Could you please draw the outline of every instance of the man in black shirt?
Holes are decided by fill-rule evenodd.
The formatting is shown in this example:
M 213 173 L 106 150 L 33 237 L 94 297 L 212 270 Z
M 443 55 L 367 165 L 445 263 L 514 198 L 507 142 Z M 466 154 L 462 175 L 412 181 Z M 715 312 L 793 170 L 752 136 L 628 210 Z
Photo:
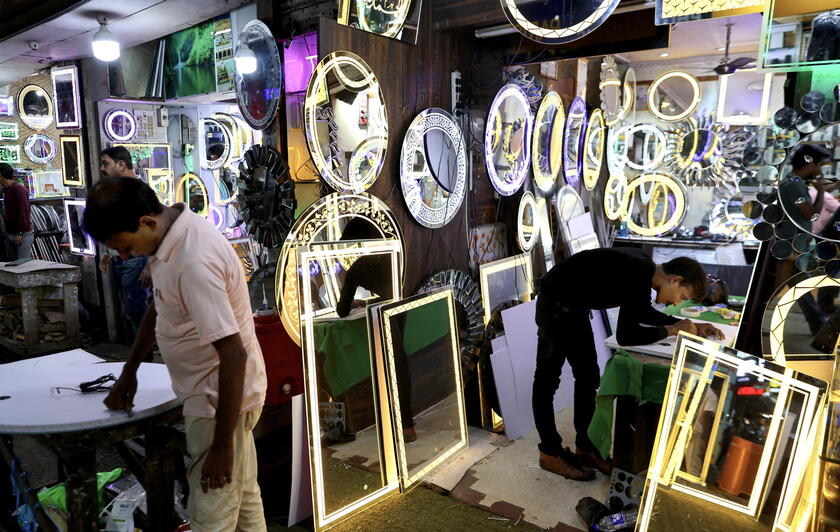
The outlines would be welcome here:
M 539 445 L 541 467 L 574 480 L 589 480 L 596 476 L 591 466 L 609 475 L 612 465 L 600 457 L 586 434 L 595 409 L 596 392 L 600 382 L 600 373 L 590 321 L 590 310 L 620 307 L 616 334 L 617 342 L 622 345 L 651 344 L 682 331 L 722 339 L 724 334 L 709 324 L 680 320 L 657 311 L 651 305 L 651 290 L 655 290 L 657 303 L 677 304 L 688 299 L 702 301 L 706 291 L 707 277 L 701 266 L 692 259 L 681 257 L 658 266 L 640 250 L 605 248 L 580 252 L 555 266 L 541 279 L 535 318 L 538 328 L 537 364 L 533 388 L 532 405 L 536 425 L 541 441 Z M 560 382 L 561 369 L 565 361 L 569 361 L 575 381 L 574 400 L 574 419 L 577 454 L 564 447 L 555 423 L 553 399 Z

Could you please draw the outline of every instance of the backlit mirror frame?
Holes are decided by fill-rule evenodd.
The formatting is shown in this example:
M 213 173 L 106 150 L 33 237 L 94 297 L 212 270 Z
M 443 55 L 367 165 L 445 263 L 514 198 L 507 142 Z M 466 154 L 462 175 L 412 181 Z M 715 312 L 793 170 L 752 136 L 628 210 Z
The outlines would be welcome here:
M 586 190 L 593 190 L 597 185 L 600 175 L 603 163 L 605 142 L 606 138 L 606 130 L 605 123 L 601 109 L 597 108 L 590 115 L 584 141 L 583 183 Z
M 83 213 L 87 202 L 82 199 L 64 199 L 64 208 L 67 236 L 71 254 L 89 256 L 95 256 L 96 248 L 93 240 L 79 225 L 78 230 L 82 232 L 85 242 L 85 247 L 80 247 L 75 245 L 74 234 L 73 229 L 74 225 L 71 221 L 70 208 L 72 206 L 81 209 Z
M 23 87 L 18 93 L 17 104 L 20 119 L 30 128 L 36 131 L 42 131 L 49 127 L 54 121 L 54 106 L 52 98 L 48 91 L 38 85 L 30 84 Z M 24 105 L 25 97 L 32 92 L 40 92 L 47 103 L 47 113 L 42 115 L 35 115 L 27 113 L 26 108 Z
M 218 120 L 211 118 L 202 118 L 199 122 L 199 129 L 201 137 L 201 148 L 199 152 L 200 161 L 202 168 L 209 170 L 218 170 L 227 164 L 230 157 L 232 144 L 231 133 L 228 128 Z M 207 158 L 207 134 L 206 129 L 208 126 L 217 128 L 221 133 L 223 137 L 223 154 L 217 159 L 212 161 Z
M 24 152 L 29 160 L 36 164 L 45 165 L 57 157 L 57 147 L 54 140 L 50 137 L 46 135 L 37 133 L 27 136 L 24 142 Z M 32 151 L 35 143 L 40 141 L 50 147 L 48 155 L 42 156 L 37 155 Z
M 82 122 L 78 76 L 78 71 L 75 65 L 70 66 L 51 68 L 51 74 L 53 89 L 55 113 L 55 123 L 57 128 L 62 129 L 76 129 L 81 128 Z M 68 78 L 72 86 L 72 93 L 68 101 L 60 97 L 58 89 L 58 84 Z M 70 106 L 68 120 L 61 120 L 62 109 L 65 105 Z
M 509 196 L 515 194 L 522 186 L 528 177 L 531 160 L 531 151 L 533 116 L 527 96 L 518 85 L 510 83 L 503 86 L 496 95 L 489 110 L 485 128 L 484 145 L 485 163 L 490 181 L 497 192 L 503 196 Z M 501 115 L 501 107 L 509 98 L 518 105 L 524 121 L 520 127 L 524 128 L 523 137 L 523 146 L 517 154 L 507 154 L 511 136 L 513 136 L 513 124 L 504 125 Z M 508 169 L 498 169 L 495 163 L 497 151 L 500 147 L 509 164 Z M 499 174 L 504 174 L 507 178 Z
M 648 110 L 658 118 L 664 121 L 680 121 L 693 114 L 700 102 L 702 95 L 702 91 L 699 83 L 696 77 L 686 72 L 677 70 L 671 70 L 662 73 L 652 82 L 648 90 Z M 657 90 L 660 85 L 671 78 L 680 78 L 686 80 L 692 88 L 692 99 L 689 105 L 682 111 L 675 114 L 666 114 L 661 111 L 656 104 L 656 99 Z
M 564 105 L 562 99 L 558 93 L 552 90 L 546 93 L 541 102 L 537 112 L 533 128 L 532 151 L 531 163 L 533 167 L 534 181 L 539 191 L 545 194 L 551 194 L 557 185 L 558 176 L 562 170 L 563 154 L 563 138 L 566 118 Z
M 540 228 L 537 221 L 537 208 L 534 194 L 529 191 L 525 191 L 520 200 L 517 217 L 517 242 L 521 250 L 528 253 L 535 245 L 539 239 L 540 232 Z M 529 210 L 530 212 L 530 227 L 527 223 Z
M 546 44 L 561 44 L 570 42 L 581 38 L 598 28 L 613 12 L 620 0 L 599 0 L 596 8 L 579 22 L 566 27 L 547 27 L 535 24 L 522 13 L 514 0 L 500 0 L 502 9 L 509 22 L 524 36 L 534 41 Z
M 680 182 L 666 175 L 658 174 L 645 174 L 629 182 L 624 194 L 622 213 L 622 218 L 626 220 L 628 229 L 639 235 L 649 237 L 663 235 L 676 229 L 682 222 L 686 213 L 686 191 Z M 644 185 L 651 185 L 651 197 L 647 205 L 648 226 L 641 226 L 631 215 L 632 202 L 640 200 Z M 654 200 L 658 200 L 664 193 L 664 201 L 668 204 L 668 192 L 674 196 L 674 204 L 672 209 L 668 209 L 664 212 L 671 212 L 670 216 L 665 217 L 656 224 L 652 213 L 655 211 Z M 639 194 L 635 194 L 638 189 Z
M 116 142 L 127 142 L 131 140 L 135 137 L 137 129 L 136 119 L 127 109 L 116 108 L 108 111 L 103 118 L 103 127 L 105 132 L 110 139 Z M 127 131 L 123 134 L 117 132 L 113 126 L 113 119 L 120 117 L 128 121 L 129 127 Z
M 490 288 L 490 279 L 509 270 L 522 270 L 523 275 L 528 285 L 523 288 L 518 295 L 522 298 L 522 302 L 529 302 L 535 290 L 535 281 L 533 273 L 532 257 L 530 253 L 524 253 L 491 262 L 479 265 L 479 284 L 481 291 L 485 326 L 490 322 L 494 309 L 490 304 L 491 299 Z
M 183 174 L 176 185 L 175 194 L 175 199 L 176 203 L 184 203 L 189 211 L 190 210 L 183 189 L 190 179 L 198 184 L 199 188 L 203 195 L 204 199 L 204 209 L 196 213 L 200 216 L 207 218 L 209 214 L 210 206 L 209 198 L 206 187 L 200 177 L 192 173 Z
M 588 120 L 587 107 L 583 99 L 579 97 L 575 97 L 571 104 L 567 117 L 564 138 L 563 158 L 564 176 L 566 183 L 571 186 L 576 187 L 580 181 L 583 170 L 583 155 L 585 135 Z
M 59 143 L 61 156 L 63 177 L 65 186 L 80 187 L 85 187 L 85 170 L 86 166 L 81 138 L 79 135 L 63 135 L 59 137 Z M 75 155 L 75 171 L 69 164 L 70 162 L 65 154 L 68 149 Z

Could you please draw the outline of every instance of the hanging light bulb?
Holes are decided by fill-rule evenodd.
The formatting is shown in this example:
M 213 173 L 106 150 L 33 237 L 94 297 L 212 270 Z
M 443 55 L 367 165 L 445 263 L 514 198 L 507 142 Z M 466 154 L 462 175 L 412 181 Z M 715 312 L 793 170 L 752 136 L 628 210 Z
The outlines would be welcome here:
M 92 42 L 93 56 L 102 61 L 108 62 L 116 60 L 120 57 L 120 45 L 113 33 L 108 30 L 107 23 L 104 17 L 99 17 L 100 29 L 94 34 Z
M 235 57 L 235 66 L 237 71 L 244 75 L 253 74 L 257 69 L 257 58 L 253 51 L 248 45 L 249 44 L 243 42 L 240 45 Z

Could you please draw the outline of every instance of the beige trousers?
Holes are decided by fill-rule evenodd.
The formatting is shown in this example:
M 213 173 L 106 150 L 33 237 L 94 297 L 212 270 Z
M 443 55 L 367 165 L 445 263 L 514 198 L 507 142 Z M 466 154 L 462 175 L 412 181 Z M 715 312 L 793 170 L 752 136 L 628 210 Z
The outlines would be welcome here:
M 234 462 L 231 482 L 223 488 L 211 489 L 205 494 L 200 487 L 201 471 L 207 454 L 214 438 L 216 420 L 212 418 L 185 416 L 187 449 L 194 461 L 187 474 L 190 490 L 188 509 L 192 532 L 266 532 L 266 527 L 260 490 L 257 481 L 257 457 L 252 431 L 258 420 L 261 413 L 261 408 L 243 413 L 239 417 L 234 436 Z

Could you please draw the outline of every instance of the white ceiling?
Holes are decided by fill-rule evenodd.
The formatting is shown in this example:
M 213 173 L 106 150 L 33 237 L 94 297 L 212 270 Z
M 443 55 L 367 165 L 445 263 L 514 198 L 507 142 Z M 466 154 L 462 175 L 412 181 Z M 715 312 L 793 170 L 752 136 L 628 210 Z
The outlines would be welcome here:
M 20 79 L 56 61 L 75 59 L 91 56 L 91 38 L 99 28 L 96 18 L 99 13 L 105 14 L 109 22 L 109 28 L 116 36 L 122 47 L 126 48 L 154 40 L 248 4 L 249 0 L 90 0 L 77 8 L 27 31 L 0 42 L 0 86 Z M 27 43 L 34 40 L 40 44 L 38 51 L 32 51 Z
M 723 56 L 723 52 L 717 50 L 726 43 L 726 23 L 733 23 L 730 51 L 730 57 L 748 56 L 756 58 L 761 31 L 762 14 L 751 14 L 732 17 L 718 18 L 678 23 L 672 29 L 671 42 L 668 48 L 621 54 L 620 58 L 626 62 L 636 64 L 663 60 L 659 53 L 666 52 L 670 55 L 665 59 L 671 61 L 683 58 L 692 58 L 700 56 Z

